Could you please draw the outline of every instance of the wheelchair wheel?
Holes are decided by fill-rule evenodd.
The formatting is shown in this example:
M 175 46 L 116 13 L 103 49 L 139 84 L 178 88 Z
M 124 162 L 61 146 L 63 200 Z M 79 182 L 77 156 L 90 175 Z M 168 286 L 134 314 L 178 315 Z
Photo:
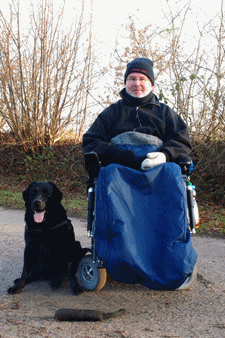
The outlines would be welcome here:
M 81 287 L 82 288 L 88 291 L 98 291 L 103 288 L 106 282 L 107 277 L 107 273 L 105 268 L 100 268 L 97 262 L 93 262 L 92 256 L 91 255 L 87 255 L 83 257 L 79 263 L 76 276 L 77 278 L 78 283 Z
M 192 285 L 193 285 L 196 280 L 197 276 L 197 269 L 196 264 L 195 266 L 192 273 L 182 285 L 178 288 L 175 290 L 185 290 L 190 289 Z

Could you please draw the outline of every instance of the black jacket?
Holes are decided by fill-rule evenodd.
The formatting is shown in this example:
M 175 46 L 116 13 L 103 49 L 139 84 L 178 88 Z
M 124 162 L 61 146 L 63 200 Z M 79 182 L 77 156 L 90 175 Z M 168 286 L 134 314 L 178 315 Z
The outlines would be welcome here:
M 166 155 L 167 161 L 176 162 L 178 155 L 189 155 L 191 151 L 191 144 L 186 124 L 178 114 L 166 105 L 160 102 L 156 96 L 152 93 L 148 96 L 148 101 L 139 105 L 141 100 L 133 98 L 127 94 L 124 88 L 120 93 L 122 99 L 111 105 L 100 114 L 89 129 L 83 136 L 83 153 L 93 151 L 97 153 L 103 166 L 113 163 L 118 163 L 135 169 L 139 169 L 141 164 L 145 157 L 139 158 L 130 150 L 122 150 L 117 146 L 111 143 L 110 140 L 117 135 L 129 131 L 135 131 L 156 136 L 163 141 L 163 145 L 158 151 L 162 152 Z

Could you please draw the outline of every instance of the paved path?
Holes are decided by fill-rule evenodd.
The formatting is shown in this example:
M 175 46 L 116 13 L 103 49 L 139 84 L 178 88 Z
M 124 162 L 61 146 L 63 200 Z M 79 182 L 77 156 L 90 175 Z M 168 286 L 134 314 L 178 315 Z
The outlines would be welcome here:
M 18 277 L 22 268 L 22 257 L 24 245 L 24 210 L 11 210 L 0 207 L 0 275 L 0 293 L 4 293 L 6 289 L 11 283 L 14 278 Z M 207 237 L 203 237 L 196 235 L 192 235 L 192 243 L 198 254 L 198 259 L 197 266 L 199 275 L 207 281 L 225 290 L 225 240 Z M 86 221 L 71 217 L 70 218 L 75 230 L 76 239 L 81 241 L 82 246 L 89 246 L 90 241 L 86 235 Z
M 22 271 L 24 243 L 24 211 L 0 208 L 0 307 L 2 303 L 4 308 L 0 308 L 0 338 L 37 337 L 79 337 L 136 337 L 141 338 L 151 337 L 155 338 L 170 337 L 190 338 L 199 337 L 225 338 L 225 240 L 198 236 L 192 236 L 192 242 L 199 256 L 197 262 L 198 278 L 191 291 L 163 292 L 157 292 L 139 287 L 108 283 L 99 293 L 85 293 L 77 298 L 72 296 L 70 291 L 60 290 L 54 294 L 50 289 L 40 284 L 27 286 L 22 293 L 14 296 L 6 295 L 7 288 L 12 285 L 13 280 L 19 276 Z M 58 323 L 43 317 L 43 313 L 53 316 L 54 310 L 59 307 L 96 308 L 103 309 L 118 309 L 123 306 L 128 310 L 128 314 L 120 319 L 98 324 L 82 324 Z M 86 221 L 71 217 L 77 240 L 80 240 L 83 246 L 88 246 L 90 241 L 86 236 Z M 18 311 L 12 308 L 19 302 L 20 307 Z M 13 299 L 15 303 L 10 307 Z M 101 330 L 102 334 L 98 335 Z

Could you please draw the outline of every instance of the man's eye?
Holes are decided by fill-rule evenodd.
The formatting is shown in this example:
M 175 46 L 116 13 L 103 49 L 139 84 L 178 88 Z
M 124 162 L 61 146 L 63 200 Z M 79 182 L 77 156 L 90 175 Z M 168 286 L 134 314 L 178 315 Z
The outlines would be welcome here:
M 133 81 L 146 82 L 146 79 L 144 78 L 131 78 L 133 77 L 127 79 L 130 81 Z

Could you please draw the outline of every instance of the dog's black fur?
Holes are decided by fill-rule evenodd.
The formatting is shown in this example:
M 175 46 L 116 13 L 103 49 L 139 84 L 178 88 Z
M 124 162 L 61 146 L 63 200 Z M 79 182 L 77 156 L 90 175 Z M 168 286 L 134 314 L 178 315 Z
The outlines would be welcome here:
M 66 211 L 61 204 L 62 194 L 55 184 L 50 182 L 34 182 L 29 185 L 28 189 L 23 192 L 23 196 L 26 208 L 25 215 L 25 220 L 26 224 L 25 231 L 25 239 L 24 264 L 22 274 L 20 278 L 14 281 L 14 285 L 8 289 L 8 293 L 12 294 L 20 292 L 25 285 L 33 281 L 42 280 L 48 280 L 52 288 L 58 288 L 68 276 L 72 291 L 76 294 L 81 292 L 76 279 L 76 272 L 79 261 L 86 253 L 86 249 L 82 249 L 79 241 L 75 241 L 75 237 L 73 227 L 66 215 Z

